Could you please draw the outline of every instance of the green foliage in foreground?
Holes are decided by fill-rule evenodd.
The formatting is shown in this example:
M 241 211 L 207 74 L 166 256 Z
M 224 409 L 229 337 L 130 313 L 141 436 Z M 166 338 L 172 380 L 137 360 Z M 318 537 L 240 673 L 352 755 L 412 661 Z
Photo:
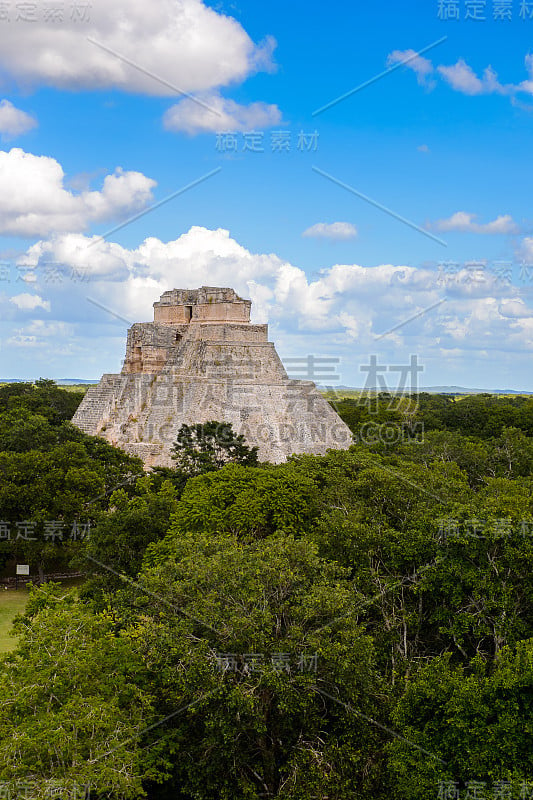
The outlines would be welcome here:
M 29 564 L 33 573 L 38 570 L 41 575 L 49 568 L 67 569 L 72 558 L 80 551 L 80 541 L 95 523 L 100 512 L 108 507 L 109 497 L 117 487 L 130 484 L 143 474 L 142 463 L 110 445 L 100 438 L 87 436 L 69 422 L 83 396 L 62 390 L 50 381 L 39 381 L 35 384 L 11 384 L 0 387 L 0 520 L 3 524 L 0 540 L 0 569 L 10 558 Z
M 20 427 L 8 450 L 0 455 L 3 498 L 37 516 L 37 493 L 25 492 L 23 475 L 39 486 L 45 509 L 79 509 L 93 489 L 102 489 L 92 536 L 75 555 L 93 574 L 79 594 L 54 586 L 38 588 L 16 626 L 19 644 L 3 661 L 0 683 L 0 782 L 33 781 L 33 797 L 43 799 L 52 784 L 91 783 L 93 799 L 210 800 L 277 798 L 291 800 L 434 800 L 533 796 L 533 447 L 529 398 L 476 398 L 458 410 L 448 397 L 421 398 L 418 408 L 384 399 L 371 420 L 401 425 L 414 416 L 424 424 L 423 440 L 360 441 L 348 451 L 330 451 L 324 456 L 295 456 L 284 465 L 210 462 L 197 461 L 143 477 L 121 453 L 70 431 L 65 421 L 24 407 L 0 413 L 14 415 Z M 355 432 L 367 412 L 360 404 L 345 408 Z M 112 473 L 126 484 L 109 492 Z
M 139 753 L 128 745 L 149 714 L 149 702 L 139 686 L 143 665 L 127 637 L 118 636 L 111 615 L 91 613 L 90 609 L 75 602 L 71 595 L 55 593 L 53 584 L 38 590 L 16 627 L 22 641 L 14 653 L 6 657 L 3 667 L 2 697 L 11 699 L 0 714 L 0 780 L 16 794 L 18 784 L 32 780 L 34 797 L 50 797 L 50 789 L 55 783 L 67 789 L 76 784 L 106 785 L 106 790 L 117 796 L 134 798 L 141 789 L 140 781 L 130 777 L 138 771 Z
M 527 798 L 533 786 L 533 753 L 530 746 L 533 723 L 533 638 L 502 650 L 499 658 L 491 665 L 477 655 L 467 667 L 452 665 L 449 652 L 433 659 L 419 673 L 414 681 L 407 683 L 405 692 L 392 716 L 393 722 L 403 733 L 406 741 L 396 739 L 390 746 L 390 767 L 397 777 L 397 789 L 392 796 L 407 800 L 424 800 L 434 794 L 436 776 L 441 785 L 471 786 L 476 783 L 482 784 L 478 790 L 485 797 Z

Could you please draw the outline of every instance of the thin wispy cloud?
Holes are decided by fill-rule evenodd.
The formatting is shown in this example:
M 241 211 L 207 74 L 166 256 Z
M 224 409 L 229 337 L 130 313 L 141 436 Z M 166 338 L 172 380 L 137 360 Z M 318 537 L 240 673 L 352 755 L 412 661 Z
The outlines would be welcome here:
M 335 222 L 333 223 L 316 223 L 305 230 L 302 234 L 303 237 L 310 238 L 320 238 L 340 241 L 345 240 L 349 240 L 357 237 L 358 232 L 356 226 L 351 223 L 345 222 Z
M 402 51 L 398 50 L 393 51 L 387 58 L 387 66 L 402 65 L 411 70 L 416 74 L 418 83 L 423 86 L 432 86 L 433 84 L 430 78 L 434 71 L 432 62 L 412 49 Z
M 455 231 L 487 235 L 517 234 L 520 230 L 518 225 L 514 221 L 510 215 L 500 215 L 492 221 L 485 223 L 481 223 L 477 222 L 478 215 L 459 210 L 446 219 L 441 219 L 428 226 L 443 232 Z
M 455 63 L 436 65 L 429 59 L 416 55 L 414 50 L 403 50 L 396 50 L 388 55 L 387 64 L 403 64 L 404 68 L 414 72 L 420 85 L 430 90 L 436 87 L 439 79 L 453 90 L 462 94 L 470 96 L 490 95 L 495 94 L 503 96 L 510 96 L 513 100 L 518 93 L 533 95 L 533 54 L 526 54 L 524 61 L 528 77 L 517 83 L 502 83 L 496 70 L 489 64 L 478 74 L 464 58 L 460 57 Z

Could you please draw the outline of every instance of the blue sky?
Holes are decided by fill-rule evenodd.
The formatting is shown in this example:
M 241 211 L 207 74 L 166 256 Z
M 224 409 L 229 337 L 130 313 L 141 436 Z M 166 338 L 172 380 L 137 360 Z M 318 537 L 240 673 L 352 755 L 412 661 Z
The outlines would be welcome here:
M 253 300 L 255 320 L 267 322 L 282 358 L 316 354 L 339 358 L 338 382 L 358 386 L 365 381 L 361 368 L 374 353 L 384 365 L 404 364 L 413 353 L 425 368 L 419 383 L 533 390 L 533 211 L 530 200 L 533 84 L 533 2 L 514 0 L 362 4 L 201 2 L 197 0 L 156 0 L 152 3 L 96 0 L 89 6 L 35 3 L 26 20 L 14 1 L 0 21 L 0 186 L 1 263 L 0 268 L 0 377 L 95 377 L 120 370 L 128 322 L 150 320 L 152 304 L 165 289 L 227 284 Z M 319 114 L 316 110 L 389 69 L 389 73 Z M 207 175 L 203 181 L 135 220 L 131 218 Z M 264 152 L 249 151 L 253 130 Z

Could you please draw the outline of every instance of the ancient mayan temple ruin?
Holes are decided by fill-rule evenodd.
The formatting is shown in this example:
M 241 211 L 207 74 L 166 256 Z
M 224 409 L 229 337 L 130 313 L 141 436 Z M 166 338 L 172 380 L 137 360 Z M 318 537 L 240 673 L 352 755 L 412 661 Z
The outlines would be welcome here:
M 72 421 L 87 434 L 102 436 L 112 444 L 142 459 L 147 467 L 172 465 L 170 452 L 180 426 L 213 420 L 232 423 L 234 431 L 244 435 L 248 444 L 259 446 L 259 459 L 283 463 L 291 453 L 324 454 L 328 448 L 345 449 L 351 444 L 351 432 L 311 382 L 290 380 L 273 345 L 268 339 L 268 326 L 250 324 L 251 301 L 242 299 L 230 288 L 201 287 L 195 290 L 176 289 L 165 292 L 154 306 L 154 322 L 134 324 L 128 332 L 125 362 L 121 374 L 105 374 L 98 385 L 90 388 Z

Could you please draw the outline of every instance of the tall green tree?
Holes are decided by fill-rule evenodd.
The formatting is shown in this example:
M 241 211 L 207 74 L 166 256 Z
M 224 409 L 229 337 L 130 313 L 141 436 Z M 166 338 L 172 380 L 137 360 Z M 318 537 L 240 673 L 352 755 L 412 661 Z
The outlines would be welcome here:
M 233 430 L 231 423 L 212 421 L 201 423 L 190 426 L 183 424 L 178 432 L 176 441 L 172 449 L 172 456 L 177 470 L 189 476 L 201 474 L 219 469 L 227 463 L 236 463 L 248 466 L 253 466 L 257 464 L 258 447 L 248 447 L 243 435 L 237 435 Z
M 421 669 L 409 682 L 392 716 L 393 723 L 403 738 L 395 738 L 390 745 L 391 796 L 397 800 L 426 800 L 431 797 L 527 799 L 533 790 L 533 755 L 530 744 L 533 727 L 533 639 L 528 639 L 502 651 L 500 658 L 492 665 L 478 655 L 467 667 L 452 664 L 449 653 L 437 657 Z
M 21 636 L 18 648 L 1 661 L 2 677 L 0 684 L 0 782 L 4 796 L 41 798 L 60 797 L 85 797 L 81 787 L 90 786 L 93 797 L 111 797 L 123 800 L 137 800 L 142 794 L 143 771 L 140 750 L 135 745 L 153 715 L 143 673 L 145 668 L 137 648 L 129 637 L 116 635 L 116 623 L 110 613 L 94 613 L 57 585 L 50 584 L 35 590 L 25 614 L 16 623 L 15 631 Z

